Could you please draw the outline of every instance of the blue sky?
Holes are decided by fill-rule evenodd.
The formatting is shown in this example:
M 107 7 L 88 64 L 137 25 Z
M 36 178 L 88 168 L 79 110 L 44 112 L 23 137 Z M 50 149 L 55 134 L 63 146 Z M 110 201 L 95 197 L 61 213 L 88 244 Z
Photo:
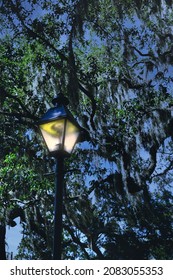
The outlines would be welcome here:
M 20 224 L 20 219 L 18 218 L 16 218 L 15 221 L 17 224 L 17 226 L 13 227 L 7 226 L 6 229 L 6 242 L 7 244 L 6 249 L 7 253 L 9 253 L 13 252 L 13 256 L 15 256 L 17 252 L 17 248 L 21 240 L 22 236 L 21 232 L 22 228 Z

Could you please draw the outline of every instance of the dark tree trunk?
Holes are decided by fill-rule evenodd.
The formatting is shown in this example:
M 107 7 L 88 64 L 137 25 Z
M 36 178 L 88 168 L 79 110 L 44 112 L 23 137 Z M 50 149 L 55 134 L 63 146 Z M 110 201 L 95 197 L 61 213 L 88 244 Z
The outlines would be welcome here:
M 5 243 L 5 236 L 6 230 L 5 225 L 0 225 L 0 260 L 6 260 Z

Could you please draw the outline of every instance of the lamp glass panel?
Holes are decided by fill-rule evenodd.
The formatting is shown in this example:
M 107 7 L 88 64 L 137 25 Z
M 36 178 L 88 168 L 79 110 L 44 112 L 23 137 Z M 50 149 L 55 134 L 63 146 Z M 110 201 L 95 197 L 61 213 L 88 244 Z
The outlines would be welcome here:
M 62 149 L 62 144 L 64 132 L 64 129 L 65 119 L 59 119 L 61 120 L 56 120 L 48 123 L 42 124 L 40 126 L 41 131 L 44 139 L 50 152 L 58 151 L 58 150 Z
M 64 143 L 64 150 L 69 153 L 71 153 L 78 138 L 80 132 L 78 127 L 73 124 L 73 123 L 68 120 L 66 122 L 66 129 Z

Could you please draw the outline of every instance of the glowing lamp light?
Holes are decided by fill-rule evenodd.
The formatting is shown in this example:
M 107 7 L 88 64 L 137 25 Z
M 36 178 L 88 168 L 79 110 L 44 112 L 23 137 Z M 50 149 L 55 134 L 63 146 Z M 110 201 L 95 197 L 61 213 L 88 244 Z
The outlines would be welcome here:
M 59 96 L 53 100 L 54 108 L 50 108 L 43 116 L 40 120 L 38 124 L 42 135 L 49 151 L 52 156 L 56 156 L 59 154 L 67 155 L 72 153 L 74 147 L 78 140 L 80 133 L 80 127 L 70 112 L 64 104 L 66 103 L 67 105 L 67 101 L 65 97 Z

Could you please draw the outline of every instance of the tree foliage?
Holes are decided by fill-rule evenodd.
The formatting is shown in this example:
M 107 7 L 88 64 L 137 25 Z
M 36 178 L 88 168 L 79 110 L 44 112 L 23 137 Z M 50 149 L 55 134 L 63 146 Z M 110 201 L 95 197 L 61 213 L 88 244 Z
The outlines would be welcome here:
M 15 226 L 14 218 L 20 216 L 23 229 L 23 236 L 17 258 L 36 259 L 51 259 L 53 214 L 53 199 L 54 193 L 53 184 L 54 162 L 42 147 L 36 123 L 51 104 L 52 99 L 60 90 L 70 100 L 69 108 L 87 133 L 84 143 L 78 144 L 74 153 L 66 162 L 63 214 L 64 237 L 63 252 L 63 259 L 148 259 L 152 257 L 159 259 L 171 259 L 173 254 L 171 250 L 173 230 L 172 225 L 172 169 L 173 161 L 172 146 L 172 106 L 173 102 L 172 83 L 172 69 L 173 63 L 172 40 L 173 36 L 172 29 L 172 1 L 142 1 L 130 0 L 126 1 L 108 0 L 91 1 L 79 0 L 43 1 L 27 0 L 2 0 L 0 5 L 1 21 L 0 69 L 1 73 L 0 86 L 0 118 L 1 122 L 0 135 L 0 199 L 2 236 L 6 225 Z

